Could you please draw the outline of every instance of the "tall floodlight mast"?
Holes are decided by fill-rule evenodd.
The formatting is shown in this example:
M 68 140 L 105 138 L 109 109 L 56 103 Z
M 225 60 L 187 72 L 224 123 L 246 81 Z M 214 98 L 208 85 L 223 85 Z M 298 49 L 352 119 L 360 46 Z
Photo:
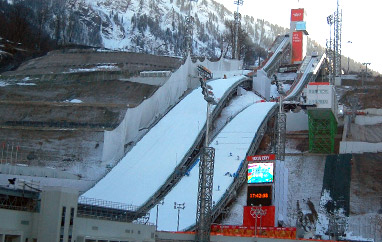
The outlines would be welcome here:
M 189 4 L 188 14 L 186 17 L 186 26 L 185 47 L 185 56 L 191 55 L 192 51 L 193 35 L 193 31 L 194 19 L 191 15 L 192 6 L 192 2 L 198 2 L 198 0 L 188 0 L 190 1 Z
M 239 12 L 239 6 L 243 5 L 244 0 L 238 0 L 234 1 L 234 4 L 237 5 L 237 10 L 234 14 L 235 26 L 235 41 L 233 50 L 235 54 L 234 57 L 234 58 L 238 60 L 239 58 L 239 47 L 238 43 L 239 33 L 239 29 L 241 22 L 241 15 Z
M 198 194 L 197 206 L 196 223 L 196 236 L 195 240 L 199 242 L 209 242 L 210 240 L 211 215 L 212 207 L 212 196 L 213 182 L 214 164 L 215 150 L 213 147 L 209 147 L 209 137 L 210 115 L 211 106 L 217 104 L 212 91 L 212 87 L 206 83 L 206 79 L 204 76 L 200 81 L 204 98 L 207 102 L 206 129 L 205 141 L 205 145 L 202 151 L 200 156 L 199 171 Z
M 327 17 L 327 21 L 330 27 L 330 39 L 327 44 L 327 48 L 326 52 L 329 59 L 329 82 L 333 84 L 338 84 L 337 79 L 340 83 L 342 73 L 341 68 L 341 53 L 342 25 L 342 11 L 339 7 L 339 0 L 337 0 L 337 9 L 335 13 Z M 334 29 L 333 34 L 334 36 L 332 40 L 332 25 Z
M 335 73 L 334 73 L 336 78 L 340 78 L 342 74 L 341 67 L 341 49 L 342 29 L 342 10 L 339 9 L 339 0 L 337 0 L 337 10 L 335 14 L 335 21 L 334 28 L 335 35 L 334 44 L 334 48 L 335 60 L 334 58 L 335 63 L 334 67 Z

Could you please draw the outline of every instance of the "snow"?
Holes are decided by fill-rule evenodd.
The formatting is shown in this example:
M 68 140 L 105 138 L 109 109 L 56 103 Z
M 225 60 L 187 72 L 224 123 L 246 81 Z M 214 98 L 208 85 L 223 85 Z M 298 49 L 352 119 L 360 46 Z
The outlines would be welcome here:
M 0 87 L 4 87 L 9 85 L 9 84 L 3 81 L 0 81 Z
M 188 95 L 151 129 L 123 159 L 99 182 L 91 189 L 84 194 L 85 197 L 95 198 L 128 204 L 141 205 L 160 187 L 185 155 L 196 139 L 205 122 L 206 112 L 206 103 L 201 92 L 201 88 L 198 88 Z M 227 79 L 220 79 L 207 83 L 213 87 L 213 89 L 216 98 L 222 97 L 225 91 L 244 76 L 237 76 Z
M 77 103 L 81 103 L 84 101 L 77 99 L 73 99 L 71 100 L 67 100 L 63 102 Z
M 225 194 L 226 190 L 234 180 L 234 176 L 226 175 L 227 173 L 231 174 L 235 174 L 244 160 L 252 141 L 256 134 L 261 123 L 269 111 L 275 104 L 273 103 L 255 103 L 247 108 L 239 114 L 229 123 L 224 128 L 211 143 L 211 146 L 215 148 L 214 182 L 213 193 L 213 203 L 217 203 Z M 158 230 L 176 231 L 177 227 L 177 210 L 173 208 L 174 202 L 179 203 L 185 203 L 185 209 L 180 211 L 180 217 L 179 226 L 181 230 L 193 225 L 196 220 L 196 212 L 199 172 L 199 167 L 197 164 L 191 171 L 189 176 L 185 176 L 171 191 L 164 199 L 164 203 L 160 208 L 160 213 L 167 216 L 159 215 L 158 222 Z M 150 212 L 150 222 L 155 222 L 156 216 L 156 206 Z
M 94 67 L 90 68 L 85 68 L 69 69 L 69 71 L 63 73 L 68 73 L 85 72 L 103 71 L 117 71 L 121 69 L 114 63 L 110 63 L 112 64 L 108 64 L 98 65 Z
M 16 85 L 23 86 L 34 86 L 37 84 L 33 83 L 27 83 L 20 82 L 16 83 Z

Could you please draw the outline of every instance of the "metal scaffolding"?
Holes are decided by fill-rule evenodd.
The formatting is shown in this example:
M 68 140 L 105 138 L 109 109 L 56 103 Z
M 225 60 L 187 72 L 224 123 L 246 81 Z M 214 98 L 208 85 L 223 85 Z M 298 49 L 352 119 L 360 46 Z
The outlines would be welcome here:
M 314 109 L 316 110 L 308 110 L 309 135 L 309 151 L 315 153 L 334 153 L 335 137 L 336 132 L 337 134 L 337 122 L 331 110 L 320 110 Z
M 196 241 L 208 242 L 210 239 L 211 214 L 212 208 L 212 199 L 213 179 L 214 165 L 215 149 L 211 147 L 204 147 L 202 155 L 200 160 L 199 171 L 199 184 L 198 189 L 197 212 L 197 236 Z
M 213 105 L 217 105 L 217 102 L 212 91 L 212 87 L 206 83 L 207 77 L 206 72 L 198 72 L 202 76 L 200 80 L 202 91 L 203 96 L 207 103 L 206 128 L 205 140 L 205 144 L 201 153 L 199 168 L 198 196 L 197 204 L 196 225 L 196 241 L 209 242 L 210 240 L 211 217 L 212 205 L 213 183 L 214 163 L 215 153 L 215 149 L 212 147 L 208 147 L 209 143 L 210 114 L 211 106 Z
M 277 160 L 285 160 L 285 152 L 286 132 L 286 115 L 283 109 L 282 97 L 281 99 L 280 97 L 279 111 L 277 117 L 277 130 L 276 135 L 277 133 L 276 153 Z

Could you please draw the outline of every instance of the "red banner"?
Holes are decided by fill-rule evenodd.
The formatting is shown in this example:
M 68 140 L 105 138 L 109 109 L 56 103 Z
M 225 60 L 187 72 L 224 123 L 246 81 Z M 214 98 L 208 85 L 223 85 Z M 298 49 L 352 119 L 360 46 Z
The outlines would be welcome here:
M 243 218 L 243 225 L 246 226 L 251 226 L 270 227 L 274 227 L 275 223 L 275 206 L 246 206 L 244 207 Z
M 328 82 L 311 82 L 307 85 L 330 85 L 330 83 Z
M 292 9 L 291 12 L 291 21 L 298 22 L 300 21 L 304 21 L 304 9 Z
M 293 32 L 292 41 L 292 63 L 302 61 L 303 59 L 303 32 L 299 32 Z
M 257 227 L 257 229 L 253 226 L 241 226 L 221 225 L 211 225 L 211 235 L 235 236 L 244 237 L 254 237 L 254 236 L 258 237 L 269 238 L 292 239 L 296 239 L 296 228 L 289 228 L 267 227 Z
M 265 155 L 261 155 L 249 156 L 247 157 L 247 161 L 261 161 L 276 160 L 276 155 L 274 154 L 267 154 Z

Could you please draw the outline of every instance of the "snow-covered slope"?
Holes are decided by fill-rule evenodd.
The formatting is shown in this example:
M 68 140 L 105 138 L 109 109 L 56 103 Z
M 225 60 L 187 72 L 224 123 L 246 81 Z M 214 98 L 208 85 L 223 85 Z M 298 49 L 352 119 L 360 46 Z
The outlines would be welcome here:
M 276 103 L 257 103 L 250 106 L 239 114 L 229 123 L 223 129 L 212 142 L 211 146 L 215 148 L 214 182 L 213 195 L 213 201 L 218 202 L 225 193 L 226 190 L 234 180 L 233 174 L 237 171 L 240 165 L 243 161 L 253 139 L 257 132 L 259 127 L 269 111 Z M 177 219 L 176 221 L 177 212 L 174 208 L 174 202 L 179 203 L 185 203 L 185 209 L 181 211 L 179 224 L 179 229 L 182 230 L 194 224 L 196 220 L 197 198 L 199 174 L 199 167 L 197 164 L 191 171 L 189 176 L 185 176 L 169 194 L 164 198 L 164 203 L 160 208 L 160 215 L 158 221 L 158 230 L 176 231 L 177 227 Z M 156 208 L 153 208 L 150 213 L 150 221 L 155 223 L 156 212 Z
M 99 182 L 91 189 L 84 194 L 85 197 L 94 198 L 135 205 L 141 205 L 152 196 L 165 181 L 182 159 L 195 141 L 200 132 L 203 128 L 205 122 L 206 112 L 206 103 L 204 99 L 200 87 L 188 95 L 178 104 L 147 133 L 125 157 L 114 167 L 110 173 Z M 216 98 L 220 98 L 233 84 L 243 78 L 243 76 L 238 76 L 226 79 L 219 79 L 208 83 L 213 87 L 214 93 Z

